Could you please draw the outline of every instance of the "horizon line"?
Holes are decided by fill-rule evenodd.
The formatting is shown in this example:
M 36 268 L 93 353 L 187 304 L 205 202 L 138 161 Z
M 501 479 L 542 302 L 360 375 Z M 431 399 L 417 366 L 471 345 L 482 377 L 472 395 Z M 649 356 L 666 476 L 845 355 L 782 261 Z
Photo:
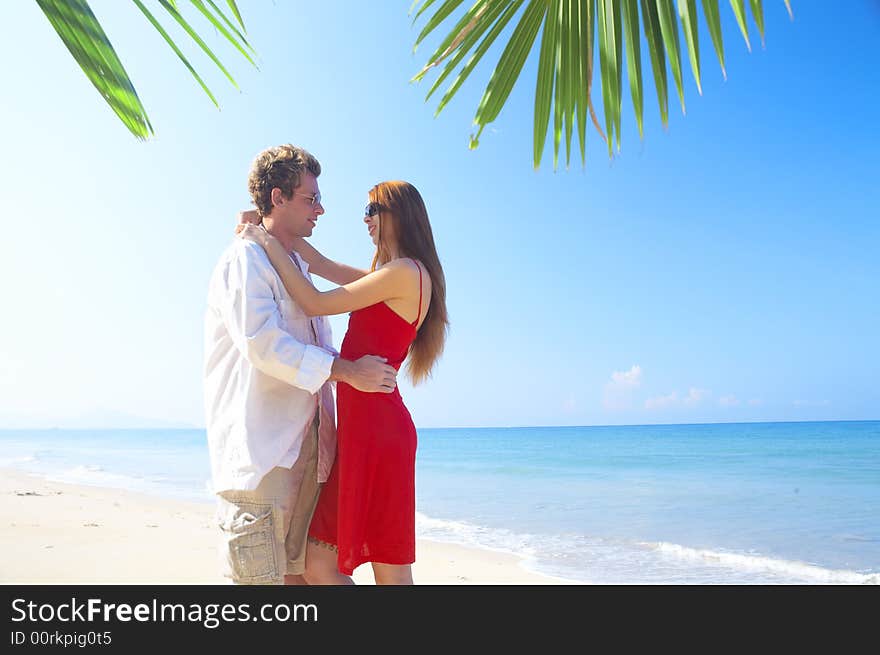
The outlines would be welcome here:
M 830 423 L 855 422 L 880 422 L 880 418 L 868 419 L 826 419 L 804 420 L 773 420 L 727 421 L 652 423 L 586 424 L 528 425 L 438 426 L 416 426 L 418 430 L 457 430 L 480 429 L 533 429 L 556 428 L 592 428 L 625 427 L 695 426 L 718 425 L 742 425 L 765 424 Z M 85 431 L 94 430 L 117 430 L 121 431 L 136 430 L 205 430 L 206 426 L 152 427 L 121 427 L 117 426 L 91 427 L 69 427 L 57 426 L 14 428 L 0 426 L 0 432 L 23 430 L 41 431 L 46 430 Z

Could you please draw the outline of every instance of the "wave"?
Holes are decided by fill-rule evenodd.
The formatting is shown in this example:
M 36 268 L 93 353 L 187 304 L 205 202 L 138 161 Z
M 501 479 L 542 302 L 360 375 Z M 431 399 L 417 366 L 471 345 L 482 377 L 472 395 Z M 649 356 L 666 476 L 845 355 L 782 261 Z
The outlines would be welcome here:
M 201 488 L 197 485 L 189 486 L 170 482 L 166 476 L 141 476 L 110 472 L 98 465 L 81 465 L 58 472 L 46 472 L 42 474 L 47 480 L 71 484 L 79 484 L 88 486 L 107 487 L 161 496 L 202 501 L 211 499 L 211 495 L 206 488 Z
M 126 489 L 131 489 L 139 487 L 146 481 L 142 478 L 105 471 L 103 467 L 96 465 L 80 465 L 65 470 L 45 473 L 47 479 L 54 481 L 73 484 L 83 484 L 95 486 L 111 486 Z
M 556 578 L 565 583 L 582 583 L 586 582 L 575 573 L 568 571 L 559 572 L 550 567 L 542 566 L 538 557 L 538 547 L 544 538 L 538 535 L 518 533 L 502 528 L 491 528 L 468 522 L 433 518 L 416 511 L 416 531 L 418 537 L 427 540 L 448 543 L 520 557 L 519 565 L 530 572 L 537 573 L 546 577 Z
M 612 584 L 880 584 L 880 574 L 826 568 L 815 564 L 751 554 L 699 549 L 667 542 L 649 542 L 580 534 L 534 534 L 484 526 L 464 521 L 440 519 L 417 513 L 416 529 L 420 538 L 507 553 L 523 558 L 522 566 L 528 570 L 574 582 Z
M 27 464 L 39 461 L 38 455 L 28 455 L 27 456 L 23 456 L 0 458 L 0 467 L 10 467 L 14 468 L 22 464 Z
M 416 511 L 416 530 L 419 537 L 430 540 L 450 542 L 462 545 L 480 548 L 527 558 L 533 557 L 535 553 L 534 546 L 529 543 L 534 536 L 526 534 L 518 534 L 506 529 L 490 528 L 463 521 L 450 520 L 433 518 Z
M 705 564 L 721 566 L 756 572 L 772 572 L 783 576 L 829 584 L 880 584 L 880 573 L 860 573 L 855 571 L 830 569 L 813 564 L 792 560 L 779 559 L 763 556 L 694 548 L 666 542 L 641 542 L 642 546 L 666 555 L 684 560 L 695 561 Z

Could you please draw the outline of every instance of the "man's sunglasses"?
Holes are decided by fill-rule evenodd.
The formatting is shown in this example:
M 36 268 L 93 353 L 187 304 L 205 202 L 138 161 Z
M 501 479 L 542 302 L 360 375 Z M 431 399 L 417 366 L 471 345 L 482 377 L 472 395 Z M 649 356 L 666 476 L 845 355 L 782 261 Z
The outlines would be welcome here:
M 372 202 L 366 205 L 364 212 L 365 217 L 371 217 L 385 210 L 383 206 L 376 202 Z
M 305 194 L 293 191 L 294 195 L 299 195 L 310 199 L 310 203 L 312 207 L 314 207 L 321 203 L 321 196 L 320 192 L 313 195 L 309 194 Z

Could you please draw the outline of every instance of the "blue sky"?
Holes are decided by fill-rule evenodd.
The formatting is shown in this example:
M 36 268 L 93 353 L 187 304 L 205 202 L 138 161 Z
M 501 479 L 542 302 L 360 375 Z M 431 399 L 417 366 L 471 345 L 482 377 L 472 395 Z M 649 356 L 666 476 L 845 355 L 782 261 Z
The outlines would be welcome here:
M 625 106 L 622 151 L 612 162 L 595 132 L 588 131 L 587 166 L 553 171 L 550 150 L 537 173 L 531 165 L 535 52 L 499 119 L 485 130 L 478 150 L 467 150 L 473 113 L 501 50 L 492 50 L 439 118 L 424 97 L 435 76 L 410 84 L 438 39 L 411 51 L 424 19 L 413 29 L 407 3 L 241 3 L 250 39 L 260 55 L 258 72 L 213 39 L 242 88 L 238 92 L 193 48 L 186 49 L 222 104 L 218 112 L 133 5 L 96 0 L 93 4 L 146 105 L 158 136 L 146 144 L 133 140 L 91 87 L 34 3 L 22 3 L 0 49 L 6 65 L 0 110 L 2 196 L 7 230 L 0 247 L 3 320 L 0 325 L 0 427 L 156 424 L 204 425 L 201 399 L 202 321 L 209 271 L 232 235 L 234 213 L 249 205 L 245 181 L 252 156 L 267 146 L 290 141 L 310 149 L 325 167 L 320 182 L 326 209 L 312 240 L 336 259 L 366 266 L 373 250 L 360 217 L 367 188 L 382 179 L 405 179 L 418 186 L 426 201 L 447 278 L 451 331 L 445 355 L 427 385 L 400 387 L 419 427 L 600 424 L 880 418 L 878 265 L 880 184 L 877 75 L 869 53 L 880 33 L 880 8 L 867 0 L 849 4 L 832 30 L 820 3 L 794 3 L 793 23 L 780 2 L 765 1 L 767 44 L 762 50 L 753 24 L 753 52 L 748 53 L 728 6 L 722 4 L 728 80 L 724 82 L 707 33 L 703 34 L 703 96 L 686 67 L 686 117 L 671 97 L 669 130 L 661 128 L 652 86 L 646 92 L 645 140 L 640 142 L 631 109 Z M 346 316 L 332 319 L 337 343 L 344 335 Z

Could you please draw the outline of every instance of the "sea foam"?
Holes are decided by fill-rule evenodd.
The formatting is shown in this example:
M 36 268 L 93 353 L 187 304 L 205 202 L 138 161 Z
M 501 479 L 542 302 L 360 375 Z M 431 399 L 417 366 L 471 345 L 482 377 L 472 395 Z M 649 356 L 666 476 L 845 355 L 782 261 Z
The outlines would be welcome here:
M 648 542 L 580 534 L 533 534 L 483 526 L 464 521 L 441 519 L 417 513 L 417 534 L 421 538 L 500 552 L 521 557 L 523 567 L 534 572 L 583 583 L 626 584 L 880 584 L 880 574 L 825 568 L 814 564 L 771 557 L 759 554 L 729 552 L 695 548 L 667 542 Z
M 644 546 L 670 557 L 698 562 L 702 564 L 715 565 L 756 572 L 771 572 L 787 577 L 828 584 L 880 584 L 880 573 L 868 574 L 845 570 L 831 569 L 804 562 L 773 558 L 759 555 L 745 554 L 704 549 L 698 549 L 671 543 L 659 542 L 641 542 Z

